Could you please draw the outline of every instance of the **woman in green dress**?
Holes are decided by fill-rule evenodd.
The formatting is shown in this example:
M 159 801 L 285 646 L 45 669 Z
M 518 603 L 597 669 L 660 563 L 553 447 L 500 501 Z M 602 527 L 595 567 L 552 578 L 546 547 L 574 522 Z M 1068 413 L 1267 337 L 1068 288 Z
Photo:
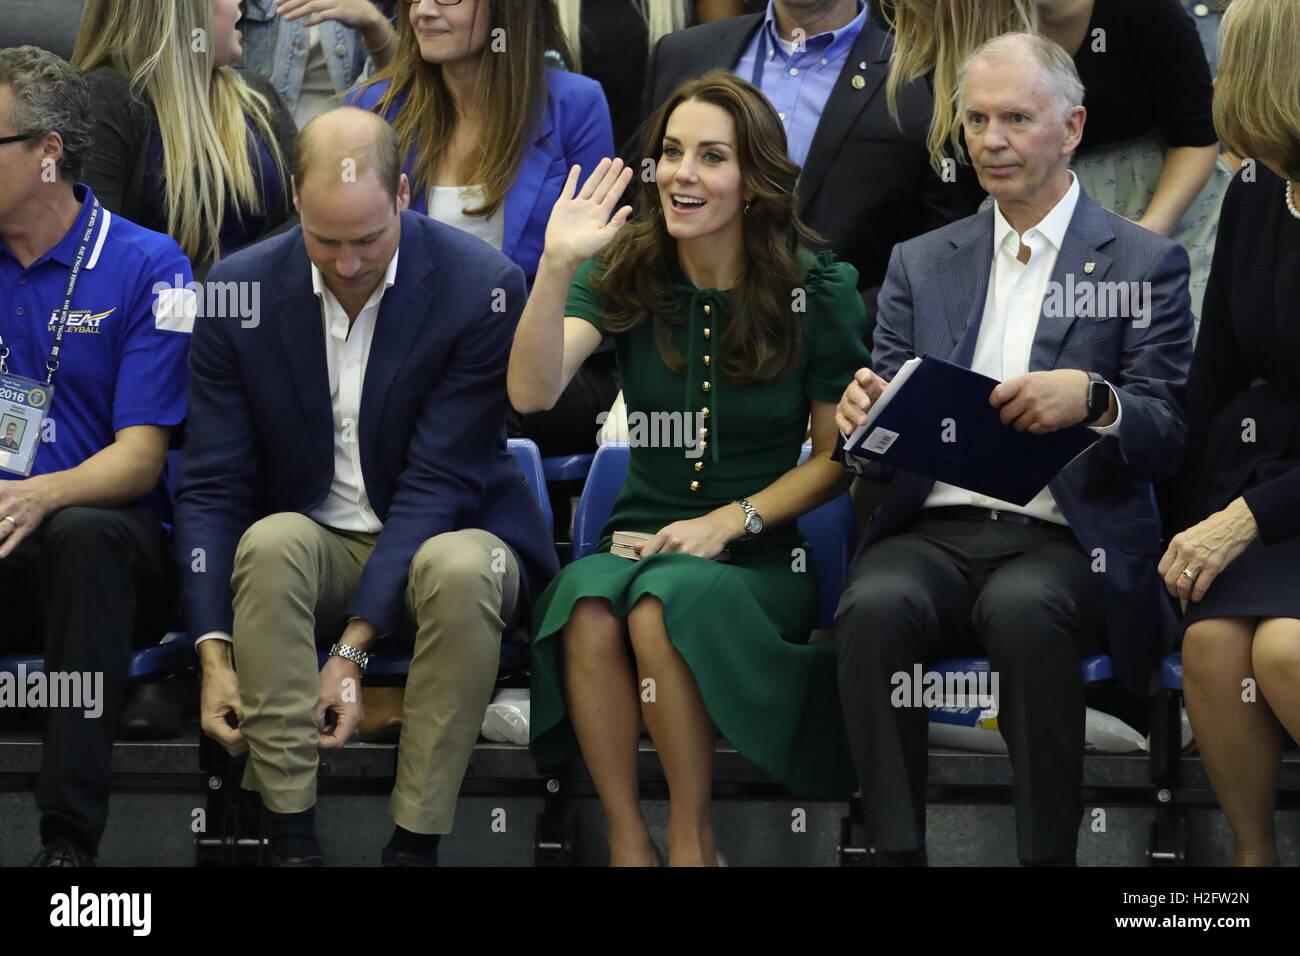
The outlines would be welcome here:
M 511 402 L 523 414 L 548 408 L 604 336 L 613 336 L 629 414 L 631 452 L 628 475 L 596 553 L 566 567 L 535 606 L 532 681 L 532 749 L 540 764 L 555 764 L 581 751 L 605 810 L 613 865 L 652 865 L 661 860 L 640 810 L 636 760 L 642 720 L 655 744 L 670 790 L 668 856 L 672 865 L 717 865 L 710 804 L 713 752 L 719 731 L 743 754 L 796 792 L 847 796 L 855 784 L 839 715 L 833 642 L 806 643 L 817 600 L 816 573 L 796 524 L 797 517 L 845 491 L 848 478 L 831 456 L 836 437 L 835 404 L 857 368 L 869 363 L 865 314 L 852 266 L 804 249 L 814 238 L 796 217 L 797 167 L 787 157 L 783 123 L 758 89 L 721 71 L 682 85 L 651 121 L 644 155 L 658 157 L 653 176 L 640 176 L 637 217 L 616 205 L 635 172 L 618 161 L 603 160 L 580 188 L 576 166 L 551 214 L 537 280 L 517 329 L 507 380 Z M 645 532 L 638 561 L 608 553 L 614 531 Z M 811 420 L 813 452 L 806 462 L 796 465 Z

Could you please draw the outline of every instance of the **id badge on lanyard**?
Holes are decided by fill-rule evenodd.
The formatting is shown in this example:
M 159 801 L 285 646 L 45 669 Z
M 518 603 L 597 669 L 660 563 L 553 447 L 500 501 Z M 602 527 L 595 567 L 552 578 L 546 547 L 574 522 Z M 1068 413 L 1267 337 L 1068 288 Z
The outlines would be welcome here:
M 48 414 L 54 391 L 53 387 L 35 380 L 13 375 L 0 375 L 0 471 L 26 477 L 30 475 L 40 446 L 44 421 Z
M 8 348 L 0 338 L 0 471 L 24 477 L 30 476 L 41 444 L 44 423 L 49 413 L 54 393 L 53 378 L 59 367 L 59 355 L 76 285 L 87 249 L 97 221 L 100 206 L 97 198 L 93 203 L 86 228 L 71 269 L 63 303 L 55 322 L 55 340 L 46 363 L 47 378 L 44 382 L 13 374 L 7 368 Z

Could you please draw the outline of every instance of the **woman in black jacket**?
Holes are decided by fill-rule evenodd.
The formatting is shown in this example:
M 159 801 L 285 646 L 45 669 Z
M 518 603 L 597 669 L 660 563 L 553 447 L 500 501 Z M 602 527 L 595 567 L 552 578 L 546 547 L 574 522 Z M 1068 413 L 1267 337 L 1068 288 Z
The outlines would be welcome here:
M 1287 733 L 1300 740 L 1300 45 L 1300 0 L 1237 0 L 1225 15 L 1214 107 L 1216 127 L 1235 154 L 1253 157 L 1233 181 L 1224 203 L 1200 333 L 1188 385 L 1189 455 L 1176 487 L 1186 529 L 1173 538 L 1159 568 L 1171 593 L 1185 602 L 1183 653 L 1184 689 L 1189 715 L 1210 780 L 1233 829 L 1238 865 L 1276 865 L 1273 810 L 1280 753 Z
M 84 178 L 107 208 L 136 223 L 173 236 L 192 261 L 196 279 L 201 279 L 212 262 L 293 223 L 287 168 L 296 135 L 295 123 L 267 78 L 229 66 L 241 53 L 238 0 L 178 0 L 163 4 L 110 0 L 88 0 L 72 62 L 88 72 L 97 124 Z

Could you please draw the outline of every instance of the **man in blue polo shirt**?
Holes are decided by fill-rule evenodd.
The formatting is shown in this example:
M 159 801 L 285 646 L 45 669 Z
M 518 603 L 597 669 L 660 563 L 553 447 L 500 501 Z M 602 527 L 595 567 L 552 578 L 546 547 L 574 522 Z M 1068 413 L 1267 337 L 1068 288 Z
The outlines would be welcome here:
M 37 793 L 43 846 L 34 866 L 90 865 L 106 822 L 113 732 L 122 706 L 133 642 L 157 642 L 174 613 L 164 493 L 159 488 L 171 429 L 184 420 L 190 293 L 169 291 L 190 280 L 190 264 L 174 241 L 107 212 L 77 178 L 90 145 L 89 93 L 83 74 L 49 52 L 28 46 L 0 50 L 0 430 L 13 432 L 18 449 L 0 449 L 0 605 L 6 608 L 0 651 L 44 650 L 47 674 L 69 675 L 60 686 L 83 691 L 76 707 L 53 692 L 58 682 L 48 679 L 43 701 L 9 681 L 10 694 L 27 694 L 21 705 L 44 707 L 47 720 Z M 169 286 L 168 295 L 155 295 L 155 285 Z M 17 704 L 0 693 L 0 706 Z

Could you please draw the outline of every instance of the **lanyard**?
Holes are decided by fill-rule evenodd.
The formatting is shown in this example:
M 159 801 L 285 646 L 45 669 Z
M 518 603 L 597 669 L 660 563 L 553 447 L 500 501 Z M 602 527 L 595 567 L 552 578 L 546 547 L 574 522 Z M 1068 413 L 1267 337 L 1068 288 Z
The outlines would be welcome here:
M 60 366 L 59 355 L 73 297 L 86 252 L 97 222 L 100 207 L 99 200 L 94 198 L 90 215 L 70 272 L 63 303 L 56 321 L 55 338 L 50 355 L 45 364 L 47 372 L 46 386 L 52 385 L 53 376 Z M 0 336 L 0 374 L 8 374 L 6 359 L 10 352 Z

